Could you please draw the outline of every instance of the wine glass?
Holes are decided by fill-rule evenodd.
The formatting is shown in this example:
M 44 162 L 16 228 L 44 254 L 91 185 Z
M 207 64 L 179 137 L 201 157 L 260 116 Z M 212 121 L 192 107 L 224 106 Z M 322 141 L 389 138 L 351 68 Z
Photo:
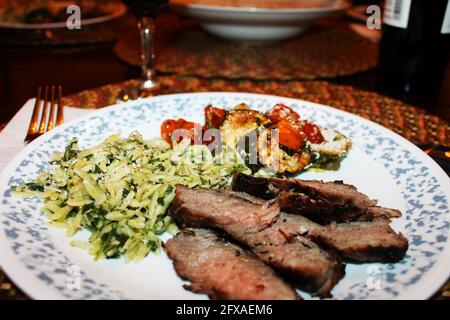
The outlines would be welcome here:
M 125 101 L 129 99 L 138 98 L 143 96 L 154 95 L 161 91 L 161 86 L 157 79 L 157 75 L 155 61 L 155 19 L 159 12 L 168 4 L 169 0 L 121 0 L 130 10 L 138 20 L 138 24 L 141 42 L 141 62 L 142 76 L 138 87 L 134 88 L 129 88 L 122 92 L 121 93 L 119 99 Z

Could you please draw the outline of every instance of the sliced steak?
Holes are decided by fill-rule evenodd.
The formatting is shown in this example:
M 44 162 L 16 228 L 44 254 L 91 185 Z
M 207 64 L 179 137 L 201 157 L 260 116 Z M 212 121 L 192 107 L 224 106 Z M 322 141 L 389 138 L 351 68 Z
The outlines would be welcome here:
M 345 184 L 341 181 L 327 182 L 310 180 L 291 179 L 288 181 L 293 182 L 293 191 L 300 193 L 303 193 L 313 198 L 324 201 L 328 201 L 334 204 L 339 208 L 354 210 L 360 212 L 365 212 L 370 207 L 376 205 L 377 201 L 369 199 L 366 195 L 361 193 L 352 185 Z
M 283 180 L 287 183 L 281 184 L 281 179 L 272 178 L 254 177 L 249 175 L 238 173 L 233 174 L 232 186 L 232 190 L 236 192 L 241 192 L 246 193 L 259 198 L 267 200 L 273 199 L 277 197 L 281 191 L 288 191 L 287 182 L 288 180 Z
M 265 237 L 275 242 L 282 235 L 286 238 L 291 238 L 297 236 L 304 236 L 324 247 L 330 248 L 346 260 L 352 262 L 395 262 L 400 260 L 405 256 L 408 246 L 408 240 L 401 234 L 396 233 L 390 226 L 390 217 L 398 217 L 402 214 L 397 210 L 375 206 L 368 208 L 373 221 L 335 224 L 323 226 L 314 222 L 303 216 L 281 212 L 276 222 L 269 228 L 263 230 L 260 234 L 268 233 L 270 230 L 279 229 L 279 234 L 273 233 Z M 266 201 L 240 192 L 234 192 L 234 194 L 246 197 L 250 201 L 257 202 Z
M 277 221 L 271 226 L 253 235 L 241 240 L 244 243 L 263 261 L 280 271 L 302 289 L 317 296 L 324 297 L 329 297 L 330 293 L 334 286 L 345 274 L 345 268 L 335 256 L 328 253 L 306 237 L 300 236 L 294 232 L 293 225 L 284 224 Z
M 255 300 L 289 300 L 300 299 L 293 289 L 274 273 L 271 268 L 243 249 L 220 238 L 214 231 L 205 229 L 184 230 L 166 243 L 165 250 L 173 262 L 176 272 L 183 278 L 192 282 L 186 288 L 197 293 L 205 293 L 212 299 Z
M 291 213 L 303 215 L 316 222 L 323 224 L 327 224 L 331 222 L 345 222 L 359 220 L 371 220 L 376 217 L 382 216 L 391 217 L 397 217 L 402 214 L 396 210 L 376 206 L 376 201 L 370 199 L 365 195 L 359 192 L 354 186 L 342 183 L 341 181 L 329 182 L 300 180 L 298 179 L 286 179 L 254 177 L 240 173 L 233 175 L 232 190 L 238 192 L 244 192 L 249 194 L 266 200 L 277 199 L 281 210 Z
M 322 224 L 326 224 L 332 221 L 351 221 L 362 218 L 362 216 L 360 212 L 345 209 L 341 206 L 334 204 L 328 200 L 316 199 L 302 193 L 299 193 L 287 191 L 281 191 L 276 198 L 279 205 L 282 210 L 290 213 L 299 214 L 317 222 Z
M 266 201 L 258 203 L 243 198 L 231 193 L 205 189 L 200 189 L 194 190 L 181 185 L 177 185 L 175 197 L 171 204 L 170 211 L 173 217 L 179 222 L 188 226 L 195 227 L 215 227 L 224 230 L 233 237 L 240 237 L 246 234 L 251 234 L 265 228 L 274 222 L 278 217 L 280 210 L 278 204 L 273 201 Z
M 401 212 L 399 210 L 393 209 L 377 206 L 373 206 L 368 208 L 368 212 L 370 217 L 375 218 L 381 218 L 385 217 L 390 219 L 391 218 L 398 218 L 402 216 Z
M 339 281 L 344 274 L 344 267 L 335 256 L 331 255 L 306 238 L 299 236 L 295 230 L 289 231 L 289 224 L 279 219 L 274 223 L 279 214 L 279 207 L 276 215 L 258 213 L 253 210 L 265 212 L 275 205 L 271 202 L 263 201 L 250 197 L 242 198 L 234 193 L 209 190 L 194 190 L 181 186 L 177 186 L 176 195 L 169 209 L 173 217 L 179 222 L 188 226 L 197 226 L 218 228 L 226 232 L 236 240 L 247 246 L 263 261 L 292 278 L 301 288 L 321 297 L 328 296 L 335 283 Z M 271 219 L 257 219 L 254 217 L 266 217 L 268 215 Z
M 347 260 L 355 262 L 399 262 L 405 255 L 408 248 L 408 241 L 401 233 L 397 233 L 390 227 L 388 219 L 379 219 L 369 222 L 355 222 L 331 225 L 325 227 L 312 229 L 308 235 L 315 241 L 335 250 L 343 257 Z
M 408 246 L 408 240 L 401 234 L 397 233 L 390 227 L 388 219 L 384 218 L 377 219 L 369 222 L 357 222 L 334 224 L 323 226 L 312 221 L 300 215 L 289 214 L 281 212 L 279 217 L 276 223 L 261 232 L 277 227 L 284 236 L 288 238 L 300 235 L 309 239 L 322 247 L 331 249 L 345 260 L 351 262 L 365 263 L 368 262 L 395 262 L 400 260 L 405 256 Z M 276 235 L 271 235 L 266 238 L 277 239 Z

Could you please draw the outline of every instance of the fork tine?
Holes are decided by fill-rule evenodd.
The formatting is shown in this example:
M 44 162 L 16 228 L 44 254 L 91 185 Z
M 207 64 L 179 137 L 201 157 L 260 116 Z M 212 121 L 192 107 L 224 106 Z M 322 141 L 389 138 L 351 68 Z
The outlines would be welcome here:
M 39 86 L 34 108 L 27 135 L 24 141 L 28 143 L 32 141 L 44 133 L 63 123 L 62 87 L 59 85 L 57 86 L 53 85 L 51 86 Z M 57 89 L 57 97 L 54 95 Z M 39 121 L 39 114 L 42 115 Z M 44 87 L 44 94 L 42 94 L 43 89 Z
M 62 102 L 62 88 L 60 84 L 58 87 L 58 102 L 57 113 L 56 126 L 57 126 L 63 123 L 64 115 L 64 110 Z
M 36 134 L 37 133 L 38 125 L 38 117 L 40 112 L 41 98 L 41 94 L 42 88 L 41 85 L 38 89 L 38 91 L 32 115 L 30 122 L 26 140 L 31 136 Z
M 56 109 L 55 102 L 55 86 L 52 85 L 51 88 L 50 108 L 49 120 L 47 126 L 46 131 L 48 131 L 54 128 L 55 120 L 55 113 Z
M 45 131 L 47 118 L 47 114 L 48 96 L 48 86 L 45 86 L 44 101 L 42 110 L 41 117 L 38 134 L 40 135 L 44 133 Z

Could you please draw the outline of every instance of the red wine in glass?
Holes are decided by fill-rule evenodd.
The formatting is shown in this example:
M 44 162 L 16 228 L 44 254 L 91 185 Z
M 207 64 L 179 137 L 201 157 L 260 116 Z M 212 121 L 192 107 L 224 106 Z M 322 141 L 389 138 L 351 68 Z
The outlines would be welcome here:
M 138 25 L 140 33 L 141 43 L 141 61 L 142 75 L 139 88 L 137 88 L 139 93 L 138 96 L 142 96 L 150 94 L 156 94 L 160 87 L 156 77 L 155 58 L 155 24 L 154 20 L 160 11 L 167 6 L 169 0 L 121 0 L 130 10 L 138 20 Z M 136 96 L 136 94 L 126 95 L 127 97 Z

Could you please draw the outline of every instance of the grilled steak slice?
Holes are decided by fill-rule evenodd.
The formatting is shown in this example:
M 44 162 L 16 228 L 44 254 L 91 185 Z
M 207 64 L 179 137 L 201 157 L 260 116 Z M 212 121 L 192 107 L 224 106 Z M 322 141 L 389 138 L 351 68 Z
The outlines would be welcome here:
M 389 218 L 398 218 L 402 216 L 401 212 L 399 210 L 393 209 L 377 206 L 373 206 L 368 208 L 368 212 L 370 217 L 375 218 L 384 218 L 382 217 Z
M 408 241 L 401 233 L 397 233 L 390 227 L 388 219 L 379 219 L 369 222 L 355 222 L 332 225 L 311 230 L 309 235 L 314 241 L 324 245 L 335 250 L 347 260 L 355 262 L 398 262 L 404 257 L 408 248 Z
M 367 207 L 366 209 L 359 209 L 354 207 L 350 204 L 346 205 L 337 204 L 330 201 L 312 197 L 301 193 L 289 192 L 281 192 L 277 197 L 278 204 L 283 211 L 301 215 L 323 225 L 326 225 L 333 222 L 339 222 L 337 223 L 356 221 L 370 221 L 379 217 L 392 218 L 402 217 L 400 211 L 392 209 L 376 206 Z
M 336 257 L 331 255 L 306 238 L 299 236 L 297 232 L 289 229 L 289 224 L 279 219 L 274 223 L 279 214 L 278 207 L 276 216 L 253 212 L 257 209 L 265 212 L 275 205 L 271 202 L 263 201 L 250 197 L 242 198 L 235 194 L 210 190 L 194 190 L 181 186 L 177 186 L 176 193 L 169 210 L 177 221 L 188 226 L 198 226 L 218 228 L 226 232 L 235 239 L 248 247 L 263 261 L 292 278 L 301 288 L 321 297 L 328 296 L 335 283 L 342 278 L 344 269 Z M 255 219 L 255 217 L 270 216 L 272 219 Z M 241 204 L 245 202 L 245 207 Z
M 361 215 L 358 211 L 345 210 L 337 205 L 327 200 L 318 199 L 314 199 L 311 197 L 302 193 L 291 192 L 287 191 L 281 191 L 276 198 L 278 203 L 283 211 L 291 213 L 300 214 L 310 219 L 322 224 L 326 224 L 332 221 L 343 221 L 360 219 Z
M 328 297 L 335 284 L 345 275 L 345 268 L 335 256 L 330 254 L 323 250 L 313 242 L 305 237 L 299 235 L 295 225 L 281 217 L 274 224 L 263 230 L 240 240 L 243 243 L 250 247 L 253 252 L 263 261 L 277 269 L 284 275 L 291 279 L 295 284 L 304 290 L 312 293 L 317 296 L 324 297 Z
M 167 253 L 172 260 L 176 271 L 181 277 L 192 282 L 186 288 L 197 293 L 205 293 L 212 299 L 261 300 L 292 300 L 300 298 L 294 290 L 273 272 L 271 268 L 243 249 L 220 238 L 214 231 L 205 229 L 184 230 L 166 243 L 165 248 Z
M 325 297 L 328 296 L 333 287 L 345 275 L 345 268 L 334 255 L 332 256 L 323 250 L 309 239 L 303 236 L 313 229 L 322 229 L 322 226 L 313 222 L 302 216 L 280 212 L 279 218 L 273 224 L 259 232 L 251 234 L 240 240 L 252 249 L 253 252 L 262 260 L 278 269 L 295 281 L 297 285 L 307 291 L 312 292 L 319 296 Z M 244 197 L 248 200 L 257 203 L 265 201 L 247 194 L 234 192 L 238 196 Z
M 359 220 L 371 220 L 375 217 L 383 216 L 390 217 L 397 217 L 402 214 L 396 210 L 376 206 L 376 201 L 370 199 L 365 195 L 357 191 L 355 187 L 338 181 L 334 182 L 310 181 L 295 179 L 285 179 L 254 177 L 240 173 L 233 175 L 232 190 L 238 192 L 244 192 L 263 199 L 277 199 L 281 210 L 284 211 L 305 216 L 314 221 L 323 224 L 327 224 L 334 221 L 339 222 L 343 222 Z
M 236 173 L 233 175 L 232 186 L 232 190 L 236 192 L 243 192 L 262 199 L 268 200 L 276 198 L 281 191 L 288 191 L 287 185 L 284 190 L 280 189 L 282 179 L 271 178 L 255 177 L 244 174 Z
M 347 261 L 360 263 L 367 262 L 395 262 L 400 260 L 405 256 L 408 246 L 408 240 L 401 234 L 396 233 L 389 225 L 389 220 L 385 218 L 378 219 L 368 222 L 353 222 L 349 223 L 335 224 L 324 226 L 317 224 L 306 218 L 299 215 L 288 214 L 282 212 L 274 226 L 278 225 L 281 232 L 287 237 L 292 237 L 298 235 L 304 236 L 323 247 L 331 249 Z
M 397 210 L 374 206 L 369 208 L 370 214 L 375 220 L 368 222 L 359 222 L 336 224 L 325 226 L 316 223 L 303 216 L 281 212 L 276 222 L 270 227 L 265 229 L 258 234 L 262 235 L 276 229 L 280 232 L 266 235 L 266 239 L 270 239 L 272 243 L 281 237 L 289 239 L 298 236 L 305 236 L 318 244 L 332 249 L 347 261 L 356 262 L 395 262 L 400 260 L 405 256 L 408 246 L 408 240 L 401 234 L 397 234 L 389 225 L 390 221 L 387 217 L 398 217 L 402 214 Z M 265 200 L 239 192 L 234 192 L 234 194 L 244 197 L 250 201 L 257 203 Z
M 266 201 L 258 203 L 243 198 L 231 193 L 226 193 L 214 190 L 200 189 L 194 190 L 181 185 L 177 185 L 175 197 L 171 204 L 170 211 L 173 217 L 179 222 L 192 227 L 215 227 L 224 230 L 233 237 L 241 237 L 246 234 L 251 234 L 265 228 L 274 222 L 277 218 L 280 212 L 278 204 L 272 201 Z

